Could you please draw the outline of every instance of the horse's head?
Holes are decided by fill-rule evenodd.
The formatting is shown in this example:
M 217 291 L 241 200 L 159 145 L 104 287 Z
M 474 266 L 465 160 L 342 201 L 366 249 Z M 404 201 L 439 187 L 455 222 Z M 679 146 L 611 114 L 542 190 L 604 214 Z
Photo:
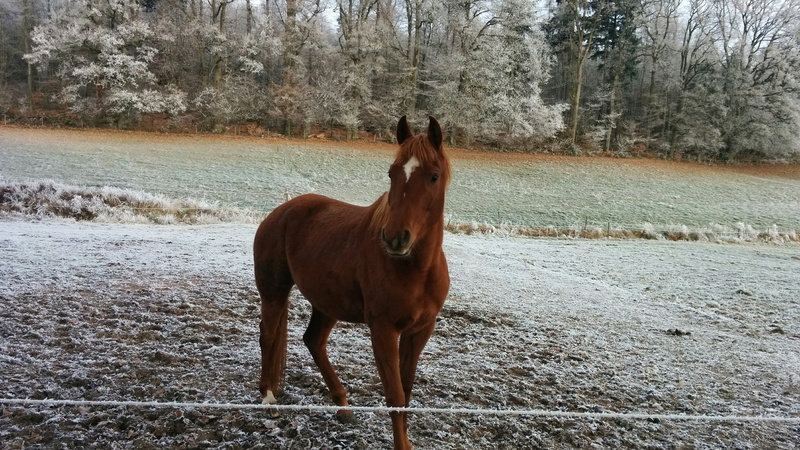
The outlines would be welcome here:
M 384 217 L 380 233 L 381 239 L 387 253 L 394 257 L 405 257 L 410 255 L 416 243 L 431 233 L 442 233 L 445 194 L 450 178 L 450 162 L 443 150 L 441 129 L 437 120 L 430 116 L 427 134 L 413 135 L 404 115 L 397 125 L 397 139 L 400 146 L 395 159 L 388 172 L 392 184 L 386 196 Z

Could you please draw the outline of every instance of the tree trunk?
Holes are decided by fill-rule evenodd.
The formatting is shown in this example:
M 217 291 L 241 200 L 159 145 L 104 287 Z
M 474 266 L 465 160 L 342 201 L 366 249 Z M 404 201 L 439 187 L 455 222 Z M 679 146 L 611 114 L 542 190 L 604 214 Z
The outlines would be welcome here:
M 407 28 L 407 47 L 406 54 L 409 73 L 407 79 L 408 84 L 404 107 L 406 115 L 413 116 L 416 112 L 416 103 L 418 75 L 420 61 L 422 17 L 422 1 L 418 0 L 406 0 Z
M 577 133 L 579 122 L 579 112 L 581 93 L 583 82 L 583 77 L 584 59 L 579 55 L 577 63 L 575 79 L 575 86 L 572 98 L 571 124 L 570 139 L 571 144 L 576 145 L 577 143 Z
M 25 54 L 30 53 L 30 38 L 31 24 L 29 0 L 23 0 L 23 37 Z M 32 64 L 27 62 L 27 103 L 29 108 L 33 110 L 33 81 Z
M 656 59 L 653 57 L 653 67 L 650 72 L 650 84 L 648 88 L 648 92 L 646 104 L 645 121 L 645 147 L 648 152 L 650 149 L 650 143 L 652 132 L 652 122 L 653 124 L 652 116 L 653 100 L 655 96 L 655 69 Z
M 616 128 L 616 99 L 619 80 L 619 74 L 615 71 L 613 78 L 610 102 L 609 107 L 609 119 L 608 128 L 606 136 L 605 149 L 604 149 L 606 153 L 610 152 L 612 137 Z
M 246 0 L 246 33 L 248 36 L 252 34 L 253 12 L 251 1 L 252 0 Z
M 212 23 L 219 26 L 218 28 L 220 35 L 224 35 L 225 31 L 225 20 L 227 5 L 229 4 L 229 0 L 212 0 L 211 4 L 213 9 L 212 14 Z M 214 56 L 214 85 L 217 90 L 222 89 L 223 82 L 225 59 L 223 53 L 217 52 Z M 217 5 L 217 1 L 220 1 L 219 5 Z
M 204 41 L 202 34 L 198 26 L 196 34 L 196 40 L 200 43 L 199 60 L 199 68 L 200 78 L 204 88 L 207 84 L 207 66 Z M 197 0 L 197 19 L 200 24 L 204 23 L 204 9 L 203 5 L 206 0 Z M 194 9 L 194 0 L 192 1 L 193 11 Z
M 296 57 L 299 51 L 297 44 L 297 24 L 298 0 L 286 0 L 286 18 L 284 26 L 284 35 L 283 42 L 284 46 L 282 84 L 289 96 L 293 96 L 295 87 Z M 292 127 L 292 121 L 291 106 L 284 111 L 284 121 L 285 119 L 284 134 L 291 137 Z

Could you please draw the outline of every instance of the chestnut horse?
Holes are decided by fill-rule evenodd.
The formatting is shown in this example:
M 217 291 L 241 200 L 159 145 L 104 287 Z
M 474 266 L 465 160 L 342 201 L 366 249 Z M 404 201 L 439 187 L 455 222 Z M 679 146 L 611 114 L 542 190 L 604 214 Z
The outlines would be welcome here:
M 257 230 L 254 243 L 255 278 L 261 301 L 260 343 L 262 358 L 262 369 L 259 386 L 264 404 L 274 404 L 283 380 L 286 359 L 288 304 L 290 290 L 294 284 L 313 307 L 310 322 L 303 339 L 322 375 L 336 405 L 347 406 L 346 392 L 328 358 L 326 347 L 329 335 L 338 321 L 366 323 L 369 329 L 374 355 L 388 407 L 408 407 L 419 357 L 434 329 L 437 315 L 442 308 L 449 289 L 449 276 L 445 256 L 442 250 L 445 194 L 450 180 L 450 162 L 443 149 L 441 127 L 431 116 L 427 134 L 413 135 L 404 115 L 397 125 L 397 139 L 400 147 L 389 170 L 390 188 L 370 206 L 360 207 L 317 195 L 303 195 L 282 204 L 266 217 Z M 407 433 L 407 413 L 390 412 L 395 449 L 412 449 Z M 346 420 L 352 418 L 352 411 L 340 410 L 337 417 Z

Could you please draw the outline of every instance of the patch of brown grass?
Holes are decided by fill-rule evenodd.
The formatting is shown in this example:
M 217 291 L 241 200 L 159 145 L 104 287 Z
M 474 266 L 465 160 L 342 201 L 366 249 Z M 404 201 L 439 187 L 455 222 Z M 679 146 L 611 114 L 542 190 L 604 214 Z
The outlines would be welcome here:
M 614 239 L 633 239 L 679 241 L 695 242 L 699 241 L 725 243 L 759 242 L 772 243 L 781 243 L 800 242 L 800 235 L 793 231 L 779 231 L 774 229 L 752 233 L 743 233 L 733 229 L 721 231 L 715 230 L 690 230 L 686 229 L 678 230 L 630 229 L 588 227 L 584 228 L 568 227 L 553 227 L 496 226 L 484 224 L 457 222 L 446 222 L 445 230 L 454 234 L 477 235 L 509 235 L 536 238 Z

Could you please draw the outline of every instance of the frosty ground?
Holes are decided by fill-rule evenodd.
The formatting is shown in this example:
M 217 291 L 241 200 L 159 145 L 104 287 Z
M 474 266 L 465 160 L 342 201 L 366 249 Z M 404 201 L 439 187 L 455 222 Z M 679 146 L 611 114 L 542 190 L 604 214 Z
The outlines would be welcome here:
M 533 239 L 507 236 L 469 236 L 447 233 L 444 241 L 452 279 L 451 293 L 421 360 L 411 406 L 670 414 L 800 416 L 800 248 L 796 245 L 724 245 L 707 243 L 630 240 Z M 258 303 L 251 274 L 250 248 L 256 225 L 232 224 L 195 226 L 173 225 L 103 224 L 6 216 L 0 222 L 0 398 L 256 403 L 259 349 L 257 343 Z M 4 404 L 0 425 L 2 448 L 391 448 L 391 432 L 386 414 L 357 413 L 358 424 L 340 424 L 327 412 L 283 412 L 277 419 L 261 411 L 118 407 L 41 407 Z M 800 439 L 799 424 L 615 419 L 606 420 L 416 413 L 410 415 L 410 438 L 419 449 L 523 448 L 795 448 Z M 384 402 L 365 326 L 340 324 L 331 336 L 330 353 L 354 406 L 380 406 Z M 287 378 L 282 404 L 330 405 L 323 382 L 300 338 L 310 314 L 306 303 L 296 292 L 293 296 Z

